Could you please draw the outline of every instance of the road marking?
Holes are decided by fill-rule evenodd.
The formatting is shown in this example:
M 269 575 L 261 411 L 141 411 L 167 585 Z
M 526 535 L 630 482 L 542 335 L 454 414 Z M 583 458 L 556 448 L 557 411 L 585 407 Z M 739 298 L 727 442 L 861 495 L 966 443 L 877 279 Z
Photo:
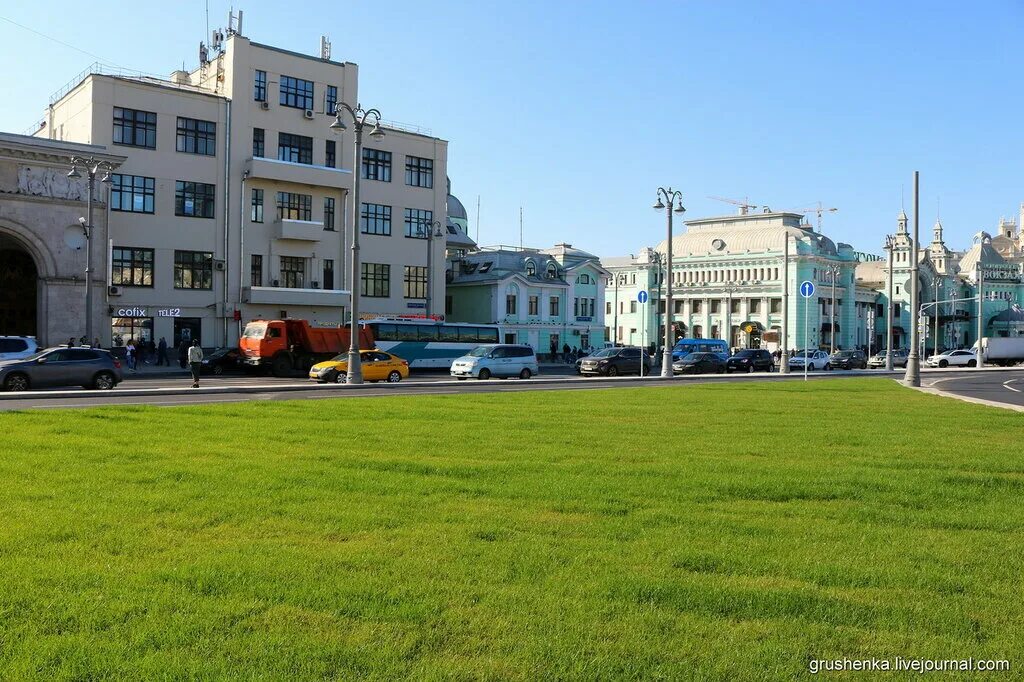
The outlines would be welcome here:
M 1020 393 L 1022 392 L 1021 390 L 1010 386 L 1008 384 L 1022 380 L 1020 379 L 1012 379 L 1003 383 L 1003 386 L 1009 390 Z

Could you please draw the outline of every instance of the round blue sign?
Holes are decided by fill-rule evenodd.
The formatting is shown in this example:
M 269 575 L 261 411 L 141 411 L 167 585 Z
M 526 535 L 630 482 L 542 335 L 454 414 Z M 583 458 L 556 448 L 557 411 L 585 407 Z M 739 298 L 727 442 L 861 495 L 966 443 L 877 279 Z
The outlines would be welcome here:
M 643 290 L 638 292 L 637 298 L 640 304 L 647 303 L 649 299 L 649 295 L 647 291 Z
M 799 289 L 800 293 L 803 297 L 807 298 L 811 297 L 814 293 L 815 288 L 812 282 L 804 280 L 800 285 Z

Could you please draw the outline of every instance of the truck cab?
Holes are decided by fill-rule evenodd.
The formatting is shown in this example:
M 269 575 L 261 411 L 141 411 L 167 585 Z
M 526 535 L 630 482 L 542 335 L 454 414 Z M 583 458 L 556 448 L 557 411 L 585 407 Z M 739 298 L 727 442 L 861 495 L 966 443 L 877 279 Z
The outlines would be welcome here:
M 283 321 L 277 320 L 272 321 L 254 320 L 246 325 L 239 343 L 245 364 L 260 365 L 265 358 L 272 358 L 277 352 L 288 350 L 286 327 Z

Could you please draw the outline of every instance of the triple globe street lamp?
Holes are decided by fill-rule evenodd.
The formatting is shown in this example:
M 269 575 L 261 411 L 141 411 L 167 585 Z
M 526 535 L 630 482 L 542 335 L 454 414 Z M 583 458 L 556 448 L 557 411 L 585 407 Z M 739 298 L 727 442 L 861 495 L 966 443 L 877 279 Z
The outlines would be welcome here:
M 92 269 L 93 257 L 92 252 L 95 178 L 98 173 L 102 172 L 101 182 L 108 184 L 112 181 L 110 172 L 114 169 L 113 165 L 106 161 L 97 159 L 92 156 L 86 157 L 72 156 L 70 160 L 71 168 L 67 175 L 68 178 L 77 179 L 82 177 L 81 169 L 88 179 L 87 218 L 80 218 L 85 234 L 86 256 L 85 281 L 85 322 L 86 330 L 85 337 L 90 345 L 94 342 L 93 317 L 93 294 Z
M 665 210 L 667 221 L 666 276 L 666 289 L 665 300 L 666 312 L 664 336 L 664 345 L 661 372 L 661 377 L 668 378 L 673 377 L 672 362 L 672 349 L 674 345 L 673 322 L 673 280 L 672 263 L 673 213 L 683 214 L 686 210 L 682 204 L 682 194 L 676 189 L 659 187 L 656 192 L 657 200 L 653 207 L 656 210 Z

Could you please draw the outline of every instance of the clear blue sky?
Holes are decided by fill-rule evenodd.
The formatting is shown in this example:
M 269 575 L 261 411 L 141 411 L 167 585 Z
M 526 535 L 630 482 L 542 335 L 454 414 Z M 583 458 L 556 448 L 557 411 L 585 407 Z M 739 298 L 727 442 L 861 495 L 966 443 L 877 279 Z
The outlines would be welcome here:
M 474 234 L 477 195 L 481 196 L 480 242 L 519 244 L 519 206 L 523 206 L 526 245 L 547 246 L 562 240 L 601 255 L 624 255 L 664 239 L 664 217 L 650 208 L 659 184 L 683 190 L 689 218 L 730 213 L 733 208 L 706 196 L 743 197 L 776 209 L 804 208 L 820 200 L 841 210 L 825 219 L 825 233 L 858 249 L 879 252 L 884 233 L 893 230 L 904 186 L 909 214 L 911 171 L 922 173 L 922 234 L 929 241 L 939 199 L 949 246 L 966 249 L 978 229 L 994 230 L 999 216 L 1015 216 L 1024 195 L 1021 64 L 1024 5 L 1018 0 L 964 2 L 540 2 L 274 2 L 246 2 L 244 33 L 257 41 L 315 54 L 320 33 L 330 34 L 334 58 L 359 63 L 361 99 L 393 120 L 418 124 L 449 141 L 449 169 L 455 194 L 467 205 Z M 89 65 L 95 58 L 11 24 L 9 19 L 128 68 L 165 75 L 183 63 L 192 68 L 205 30 L 204 2 L 111 4 L 56 1 L 6 4 L 0 11 L 0 43 L 5 65 L 0 103 L 0 130 L 22 132 L 40 116 L 49 96 Z M 210 0 L 211 26 L 224 26 L 228 5 Z

